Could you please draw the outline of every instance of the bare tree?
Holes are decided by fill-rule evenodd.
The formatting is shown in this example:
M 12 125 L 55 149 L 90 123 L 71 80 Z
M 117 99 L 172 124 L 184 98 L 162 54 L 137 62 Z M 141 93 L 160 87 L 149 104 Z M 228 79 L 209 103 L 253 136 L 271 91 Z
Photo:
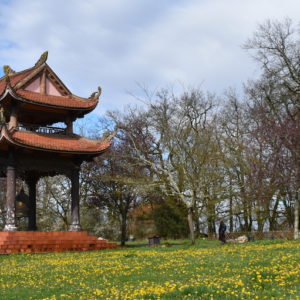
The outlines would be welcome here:
M 290 153 L 294 161 L 295 169 L 296 195 L 299 195 L 300 187 L 300 124 L 299 118 L 300 72 L 300 48 L 299 31 L 295 31 L 290 20 L 286 19 L 284 22 L 268 21 L 258 27 L 252 38 L 248 40 L 244 47 L 248 50 L 251 50 L 262 69 L 262 75 L 259 79 L 250 83 L 247 89 L 249 99 L 253 100 L 264 108 L 265 118 L 272 125 L 267 128 L 273 128 L 273 133 L 277 135 L 281 140 Z M 294 206 L 294 234 L 295 238 L 299 238 L 299 197 L 295 195 Z
M 52 228 L 68 230 L 70 206 L 71 202 L 70 193 L 71 184 L 69 179 L 64 176 L 57 176 L 53 177 L 45 177 L 39 180 L 38 185 L 38 195 L 37 212 L 39 216 L 38 220 L 40 227 L 48 229 Z
M 90 209 L 100 208 L 106 212 L 107 217 L 118 221 L 120 227 L 121 245 L 124 246 L 127 238 L 128 220 L 131 209 L 135 207 L 139 200 L 138 191 L 140 178 L 143 174 L 141 168 L 130 163 L 130 150 L 124 142 L 116 140 L 114 146 L 104 155 L 99 158 L 94 162 L 89 164 L 86 166 L 89 177 L 87 181 L 90 193 L 89 204 Z
M 198 90 L 192 89 L 178 97 L 168 90 L 163 90 L 156 94 L 156 100 L 148 102 L 147 108 L 143 111 L 131 110 L 124 116 L 112 113 L 110 115 L 124 133 L 124 137 L 129 140 L 132 150 L 133 158 L 136 163 L 144 167 L 147 171 L 152 185 L 158 185 L 166 197 L 171 196 L 176 198 L 187 206 L 187 216 L 190 229 L 191 242 L 195 243 L 194 226 L 195 215 L 199 219 L 199 212 L 210 207 L 214 212 L 213 202 L 217 198 L 212 196 L 212 172 L 217 175 L 217 160 L 218 144 L 215 138 L 214 128 L 215 96 L 206 94 Z

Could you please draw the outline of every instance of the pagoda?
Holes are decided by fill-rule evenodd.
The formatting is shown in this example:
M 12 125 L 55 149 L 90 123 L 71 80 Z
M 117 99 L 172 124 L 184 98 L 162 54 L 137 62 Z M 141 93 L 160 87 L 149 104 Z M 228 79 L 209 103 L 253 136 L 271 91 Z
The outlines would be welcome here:
M 8 233 L 17 233 L 16 218 L 16 179 L 20 178 L 27 183 L 29 193 L 28 210 L 28 231 L 32 232 L 37 230 L 36 219 L 36 186 L 38 179 L 44 176 L 65 175 L 71 179 L 71 218 L 69 231 L 76 232 L 81 232 L 79 206 L 79 173 L 82 162 L 89 161 L 105 152 L 110 146 L 112 142 L 112 135 L 108 135 L 100 140 L 92 140 L 78 135 L 73 132 L 73 123 L 78 118 L 82 118 L 88 113 L 94 110 L 98 102 L 101 92 L 100 88 L 88 98 L 83 98 L 72 94 L 46 62 L 48 53 L 44 52 L 33 67 L 16 73 L 8 66 L 4 66 L 4 75 L 0 80 L 0 172 L 1 177 L 6 177 L 5 217 L 4 236 L 13 236 Z M 64 124 L 64 126 L 54 127 L 56 123 Z M 75 233 L 70 235 L 74 239 Z M 1 235 L 0 237 L 0 250 L 1 248 Z

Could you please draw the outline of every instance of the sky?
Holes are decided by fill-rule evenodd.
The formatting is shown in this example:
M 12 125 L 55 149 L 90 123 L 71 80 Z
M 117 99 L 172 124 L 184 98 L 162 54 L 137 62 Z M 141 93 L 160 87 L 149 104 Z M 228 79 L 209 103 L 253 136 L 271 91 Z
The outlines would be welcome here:
M 107 110 L 123 109 L 127 105 L 142 104 L 131 95 L 143 98 L 142 86 L 152 91 L 162 88 L 170 88 L 175 86 L 196 87 L 221 95 L 229 87 L 241 90 L 243 82 L 260 74 L 258 67 L 247 52 L 240 46 L 251 37 L 258 25 L 268 19 L 275 19 L 280 21 L 289 16 L 297 26 L 299 22 L 300 0 L 294 0 L 108 0 L 0 0 L 0 65 L 10 65 L 14 70 L 19 71 L 33 66 L 43 52 L 48 50 L 49 54 L 47 62 L 70 90 L 79 96 L 87 97 L 100 86 L 102 87 L 101 99 L 92 117 L 104 115 Z

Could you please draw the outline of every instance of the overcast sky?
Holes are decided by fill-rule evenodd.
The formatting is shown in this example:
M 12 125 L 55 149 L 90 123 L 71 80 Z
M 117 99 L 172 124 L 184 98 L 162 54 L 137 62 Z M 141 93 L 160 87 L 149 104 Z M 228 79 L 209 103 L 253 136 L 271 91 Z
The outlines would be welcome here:
M 299 24 L 300 0 L 64 0 L 0 0 L 0 65 L 8 64 L 17 71 L 31 67 L 45 50 L 49 50 L 48 63 L 56 73 L 73 93 L 86 98 L 100 85 L 103 91 L 101 100 L 95 112 L 100 115 L 108 109 L 117 109 L 136 101 L 127 93 L 140 94 L 137 83 L 147 86 L 151 90 L 180 83 L 186 86 L 200 86 L 204 89 L 221 94 L 227 87 L 241 88 L 243 82 L 256 76 L 259 72 L 255 64 L 241 46 L 252 34 L 258 25 L 268 18 L 282 20 L 289 16 L 295 24 Z

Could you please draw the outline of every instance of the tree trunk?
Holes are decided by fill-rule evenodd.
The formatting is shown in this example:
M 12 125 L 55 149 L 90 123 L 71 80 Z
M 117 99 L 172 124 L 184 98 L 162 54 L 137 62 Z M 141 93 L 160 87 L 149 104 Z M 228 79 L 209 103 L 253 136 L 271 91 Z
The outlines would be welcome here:
M 233 232 L 233 200 L 231 196 L 230 195 L 229 204 L 229 216 L 230 214 L 229 221 L 229 231 L 232 232 Z
M 261 208 L 261 206 L 260 208 L 258 204 L 258 208 L 256 209 L 257 225 L 258 226 L 257 229 L 258 232 L 263 232 L 264 224 L 263 210 L 262 212 Z
M 199 238 L 200 236 L 200 222 L 198 214 L 197 215 L 194 221 L 195 223 L 195 238 Z
M 284 198 L 283 197 L 283 202 L 284 208 L 286 219 L 288 223 L 289 228 L 293 228 L 294 224 L 294 213 L 293 209 L 291 205 L 291 202 L 293 202 L 294 198 L 292 195 L 293 194 L 289 192 L 287 193 L 288 201 Z
M 207 217 L 208 233 L 211 234 L 215 234 L 216 232 L 215 215 L 215 204 L 209 199 L 208 198 L 207 211 Z
M 188 209 L 188 222 L 189 226 L 190 234 L 191 243 L 194 244 L 195 244 L 194 226 L 193 221 L 193 209 L 194 208 L 190 207 Z
M 127 217 L 123 215 L 121 217 L 121 246 L 125 246 L 126 239 L 127 233 Z
M 276 223 L 277 217 L 277 211 L 279 203 L 279 201 L 281 197 L 281 192 L 280 194 L 276 196 L 276 198 L 274 206 L 272 212 L 270 212 L 269 221 L 269 230 L 272 231 L 276 230 L 277 228 L 277 221 Z
M 233 203 L 232 186 L 232 180 L 230 176 L 229 188 L 230 186 L 229 197 L 229 231 L 232 232 L 233 232 Z
M 243 200 L 243 216 L 244 222 L 243 227 L 243 231 L 248 231 L 249 226 L 248 219 L 248 208 L 247 201 L 244 197 Z
M 297 192 L 295 199 L 294 214 L 294 240 L 299 239 L 299 197 L 300 189 L 298 189 Z
M 193 209 L 192 214 L 194 222 L 195 230 L 195 239 L 200 237 L 200 225 L 199 214 L 199 210 L 197 209 L 195 196 L 196 194 L 196 192 L 194 192 L 193 195 Z

